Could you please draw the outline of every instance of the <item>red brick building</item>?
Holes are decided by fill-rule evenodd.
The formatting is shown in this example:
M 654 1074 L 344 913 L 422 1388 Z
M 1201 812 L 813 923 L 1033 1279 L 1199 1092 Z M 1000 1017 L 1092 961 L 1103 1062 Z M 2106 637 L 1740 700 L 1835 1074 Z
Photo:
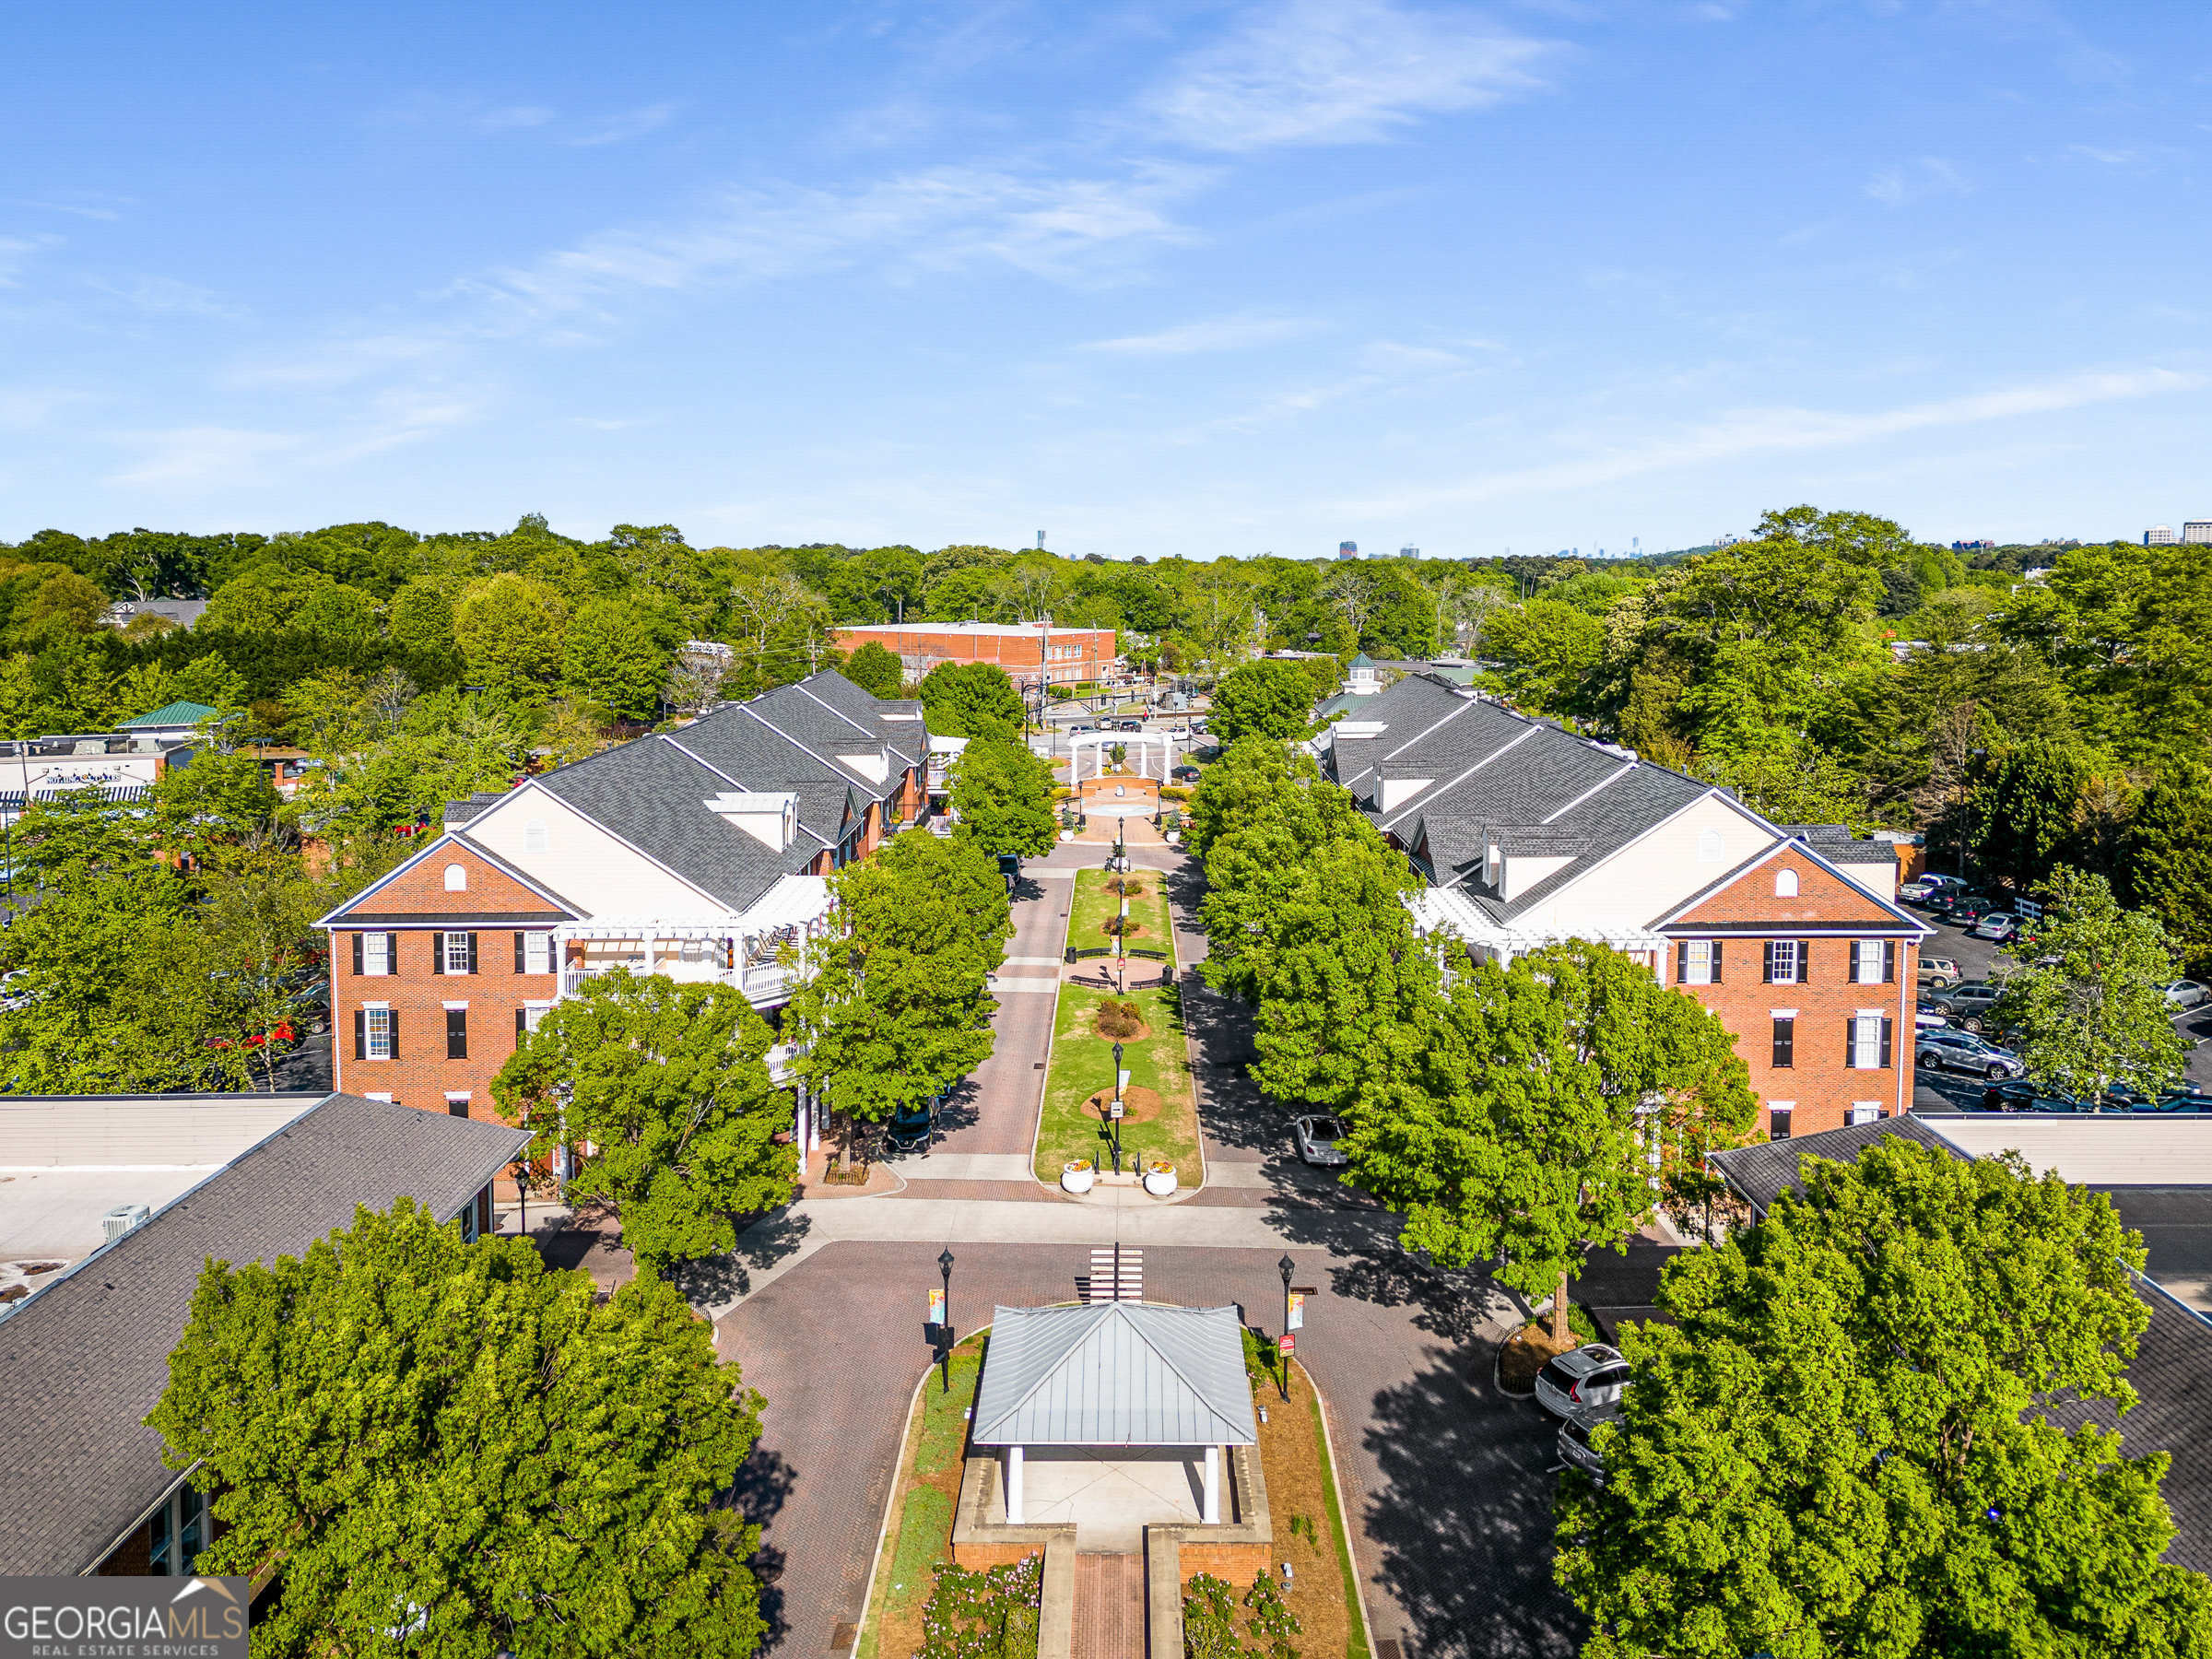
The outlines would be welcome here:
M 1698 997 L 1734 1030 L 1774 1139 L 1903 1112 L 1912 1101 L 1913 1007 L 1921 924 L 1895 912 L 1820 856 L 1810 841 L 1783 841 L 1656 922 L 1655 931 L 1670 941 L 1662 978 Z
M 912 678 L 917 680 L 941 663 L 990 663 L 1004 668 L 1017 685 L 1036 686 L 1041 654 L 1050 685 L 1093 681 L 1124 672 L 1113 629 L 959 622 L 842 627 L 837 631 L 837 649 L 848 653 L 871 641 L 900 656 Z
M 1908 1110 L 1913 1098 L 1912 1026 L 1918 946 L 1929 929 L 1894 902 L 1899 864 L 1892 843 L 1855 839 L 1841 826 L 1773 825 L 1723 789 L 1524 715 L 1439 677 L 1416 674 L 1359 702 L 1324 733 L 1324 766 L 1430 884 L 1408 901 L 1420 928 L 1454 935 L 1473 955 L 1500 962 L 1560 940 L 1593 940 L 1620 950 L 1706 1004 L 1727 1024 L 1762 1103 L 1762 1127 L 1778 1139 Z
M 534 778 L 509 791 L 449 804 L 442 835 L 321 920 L 330 935 L 336 1078 L 341 1088 L 418 1108 L 497 1118 L 489 1084 L 542 1012 L 593 975 L 616 969 L 732 985 L 771 1018 L 795 988 L 793 950 L 829 911 L 828 876 L 924 818 L 928 741 L 918 702 L 880 700 L 829 672 Z M 816 1140 L 812 1103 L 802 1099 L 798 1128 L 804 1145 Z

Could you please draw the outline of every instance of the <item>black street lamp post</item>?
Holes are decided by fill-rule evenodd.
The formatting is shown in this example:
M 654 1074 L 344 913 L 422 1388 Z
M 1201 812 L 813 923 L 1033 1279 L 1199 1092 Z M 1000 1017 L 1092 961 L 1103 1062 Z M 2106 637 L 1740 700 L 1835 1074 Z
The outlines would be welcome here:
M 1114 1071 L 1113 1110 L 1109 1113 L 1112 1128 L 1113 1168 L 1117 1177 L 1122 1171 L 1122 1117 L 1124 1111 L 1122 1079 L 1124 1049 L 1122 1043 L 1118 1041 L 1113 1044 L 1112 1053 Z
M 949 1394 L 949 1363 L 952 1352 L 954 1335 L 949 1299 L 949 1285 L 956 1258 L 947 1246 L 937 1259 L 943 1279 L 944 1288 L 941 1348 L 943 1357 L 943 1393 Z
M 1287 1253 L 1278 1263 L 1278 1270 L 1283 1283 L 1284 1298 L 1284 1318 L 1281 1335 L 1285 1338 L 1288 1338 L 1291 1287 L 1296 1266 L 1293 1260 Z M 1283 1399 L 1288 1402 L 1289 1398 L 1288 1382 L 1290 1355 L 1278 1340 L 1278 1360 L 1280 1371 L 1280 1386 Z

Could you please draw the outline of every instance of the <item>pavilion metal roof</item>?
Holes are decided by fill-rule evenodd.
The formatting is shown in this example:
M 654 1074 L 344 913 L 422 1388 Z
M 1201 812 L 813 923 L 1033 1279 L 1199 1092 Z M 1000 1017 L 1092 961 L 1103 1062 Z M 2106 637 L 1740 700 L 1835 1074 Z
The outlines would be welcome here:
M 1054 1308 L 996 1308 L 977 1401 L 972 1439 L 979 1445 L 1093 1445 L 1181 1446 L 1256 1444 L 1256 1427 L 1238 1314 L 1233 1306 L 1204 1309 L 1112 1302 Z

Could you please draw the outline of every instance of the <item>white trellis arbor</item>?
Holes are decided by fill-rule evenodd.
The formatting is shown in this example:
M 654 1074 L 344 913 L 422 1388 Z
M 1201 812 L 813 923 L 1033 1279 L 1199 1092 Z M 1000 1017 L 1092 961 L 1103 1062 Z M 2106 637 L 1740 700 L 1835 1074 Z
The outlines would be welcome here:
M 1070 782 L 1103 776 L 1106 750 L 1115 746 L 1124 746 L 1133 752 L 1137 775 L 1164 782 L 1175 762 L 1178 736 L 1165 732 L 1098 732 L 1072 734 L 1070 737 Z M 1090 771 L 1085 772 L 1081 758 L 1084 749 L 1091 751 Z M 1157 771 L 1152 770 L 1154 747 L 1158 747 Z

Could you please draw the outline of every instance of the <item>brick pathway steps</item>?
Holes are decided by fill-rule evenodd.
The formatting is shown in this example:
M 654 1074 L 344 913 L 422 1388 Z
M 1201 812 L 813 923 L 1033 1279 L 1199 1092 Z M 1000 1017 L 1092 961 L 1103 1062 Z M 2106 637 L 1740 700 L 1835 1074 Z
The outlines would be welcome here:
M 1134 1554 L 1081 1554 L 1077 1557 L 1072 1659 L 1147 1659 L 1144 1557 Z

